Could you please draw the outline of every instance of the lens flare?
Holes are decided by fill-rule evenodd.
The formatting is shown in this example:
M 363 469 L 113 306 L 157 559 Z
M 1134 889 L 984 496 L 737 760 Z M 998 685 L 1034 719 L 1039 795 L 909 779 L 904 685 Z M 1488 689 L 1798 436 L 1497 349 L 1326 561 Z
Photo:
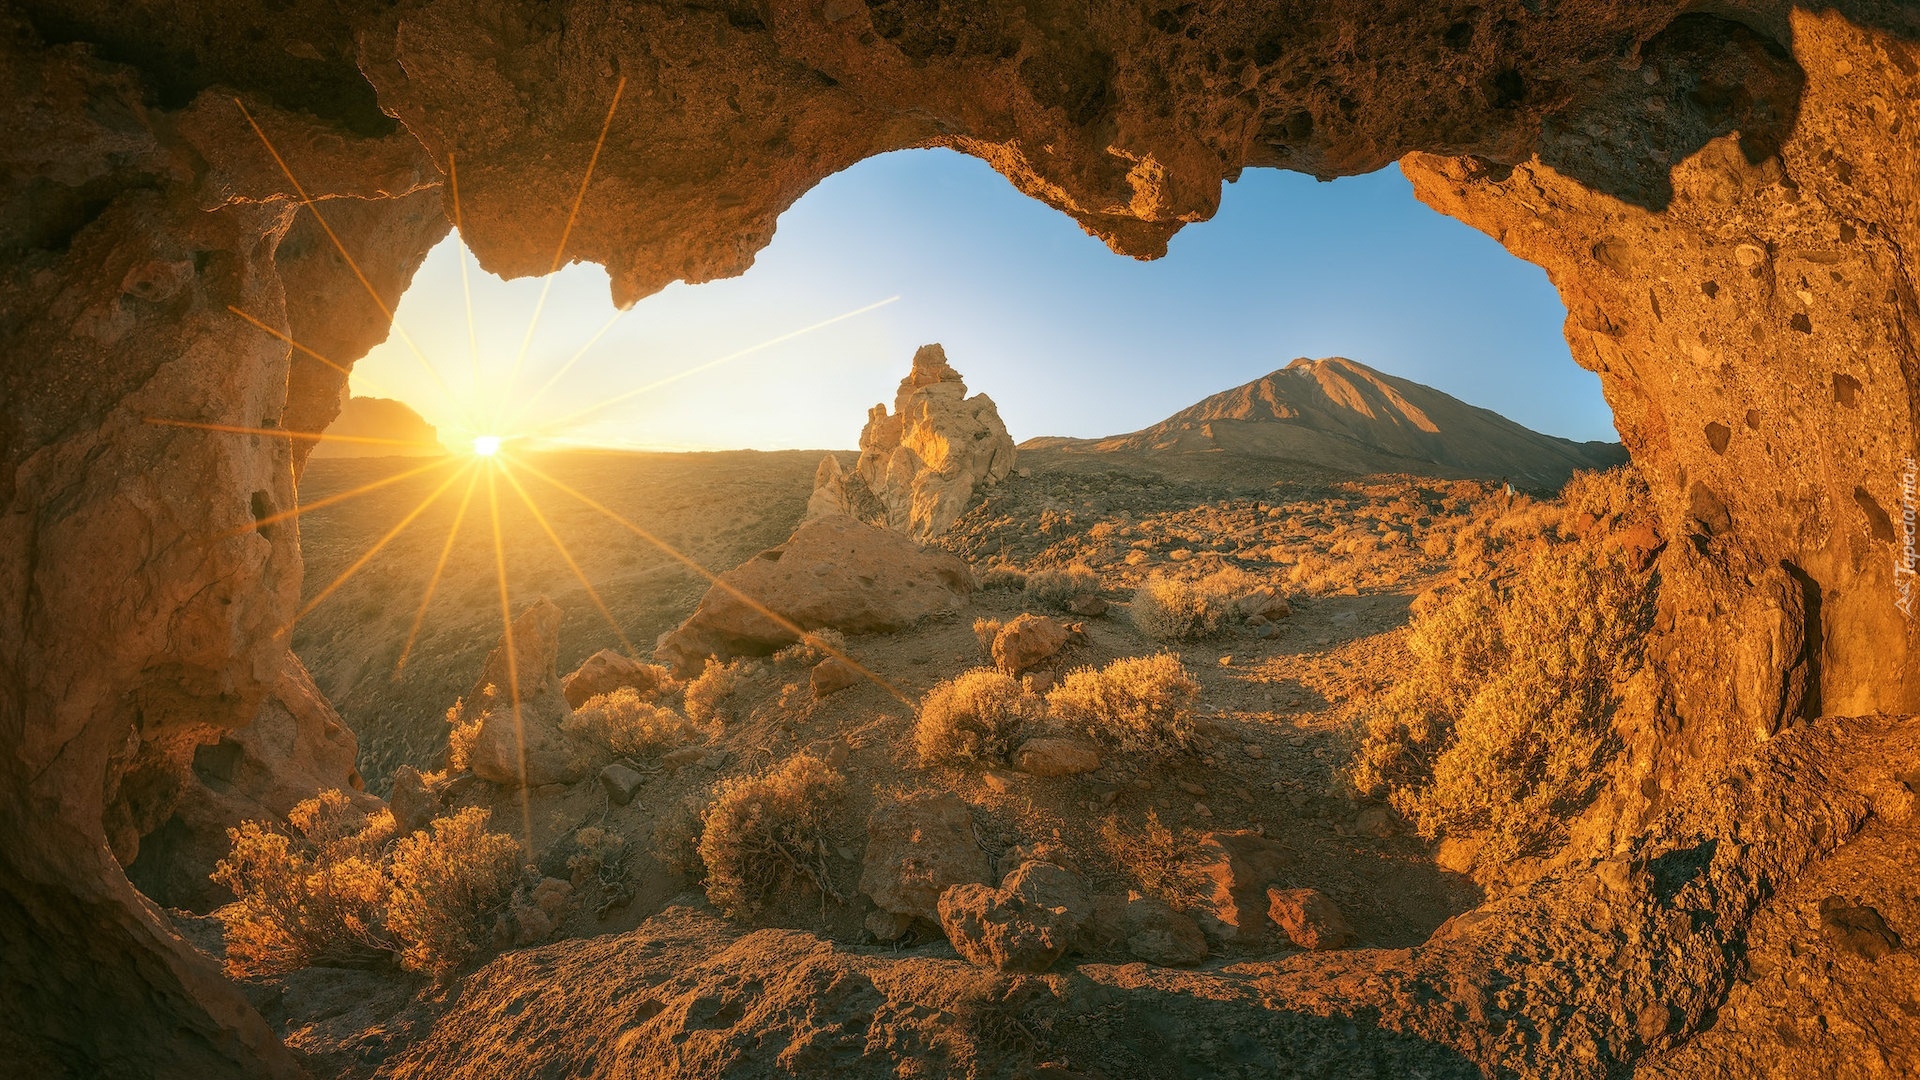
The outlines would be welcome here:
M 502 441 L 501 437 L 493 435 L 482 435 L 475 437 L 472 441 L 472 451 L 476 456 L 485 457 L 491 457 L 498 453 L 501 447 Z

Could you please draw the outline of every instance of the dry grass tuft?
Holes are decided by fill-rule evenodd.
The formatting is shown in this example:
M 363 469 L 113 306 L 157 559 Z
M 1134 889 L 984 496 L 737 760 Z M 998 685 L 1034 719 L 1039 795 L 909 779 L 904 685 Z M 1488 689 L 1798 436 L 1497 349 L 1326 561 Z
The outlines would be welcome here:
M 1094 570 L 1082 563 L 1075 563 L 1064 568 L 1035 571 L 1028 574 L 1024 586 L 1023 594 L 1030 603 L 1064 611 L 1069 603 L 1077 597 L 1097 594 L 1101 587 L 1100 578 Z
M 1117 816 L 1109 815 L 1101 825 L 1100 834 L 1104 848 L 1117 867 L 1146 894 L 1156 897 L 1176 909 L 1187 910 L 1208 894 L 1208 882 L 1192 864 L 1191 856 L 1198 839 L 1190 830 L 1184 829 L 1177 835 L 1160 822 L 1156 812 L 1150 809 L 1140 832 L 1128 832 L 1122 828 Z
M 1047 694 L 1046 702 L 1054 719 L 1081 729 L 1102 743 L 1130 752 L 1159 753 L 1193 748 L 1197 739 L 1191 708 L 1201 689 L 1174 654 L 1164 653 L 1152 656 L 1117 659 L 1102 669 L 1082 668 L 1068 674 L 1063 682 Z
M 720 785 L 702 816 L 698 855 L 706 870 L 705 888 L 709 899 L 731 917 L 748 918 L 765 908 L 772 899 L 802 882 L 810 883 L 825 896 L 839 900 L 829 874 L 830 847 L 826 835 L 828 816 L 844 800 L 845 778 L 818 757 L 801 753 L 761 775 L 731 779 Z
M 991 658 L 993 644 L 1004 625 L 1001 620 L 986 615 L 975 619 L 972 630 L 984 655 Z
M 1205 638 L 1223 629 L 1239 616 L 1236 602 L 1260 586 L 1259 580 L 1238 568 L 1226 567 L 1198 579 L 1188 580 L 1156 575 L 1148 577 L 1136 591 L 1129 609 L 1130 617 L 1136 628 L 1156 640 L 1170 642 Z
M 847 649 L 845 637 L 840 631 L 830 628 L 822 628 L 807 633 L 802 639 L 774 653 L 772 660 L 778 664 L 812 666 L 829 657 L 846 655 Z
M 563 730 L 585 736 L 607 747 L 618 756 L 644 757 L 675 748 L 694 739 L 699 733 L 688 719 L 672 710 L 648 702 L 632 688 L 621 688 L 588 699 L 562 723 Z
M 702 673 L 687 684 L 683 701 L 686 716 L 695 723 L 712 727 L 722 725 L 732 718 L 728 700 L 744 680 L 746 667 L 741 660 L 725 663 L 710 659 Z
M 1004 763 L 1031 724 L 1041 719 L 1044 709 L 1039 697 L 1025 691 L 1020 681 L 995 669 L 982 667 L 969 670 L 930 689 L 923 699 L 916 724 L 915 741 L 921 764 L 954 763 Z

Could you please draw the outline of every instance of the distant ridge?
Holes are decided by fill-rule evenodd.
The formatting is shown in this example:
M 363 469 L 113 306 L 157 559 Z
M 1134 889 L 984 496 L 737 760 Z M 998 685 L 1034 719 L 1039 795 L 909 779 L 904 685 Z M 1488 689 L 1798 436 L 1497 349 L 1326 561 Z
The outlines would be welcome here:
M 446 452 L 439 442 L 436 429 L 409 406 L 397 400 L 375 397 L 352 396 L 345 401 L 337 418 L 326 429 L 310 455 L 316 458 L 399 456 L 435 456 Z M 386 440 L 392 442 L 367 442 L 339 441 L 339 437 Z
M 1573 441 L 1536 432 L 1486 409 L 1470 405 L 1428 386 L 1385 374 L 1347 358 L 1300 359 L 1259 379 L 1209 397 L 1146 429 L 1101 439 L 1038 438 L 1022 443 L 1020 449 L 1057 449 L 1072 453 L 1219 453 L 1303 462 L 1357 473 L 1404 472 L 1455 477 L 1504 478 L 1532 487 L 1559 486 L 1576 470 L 1605 468 L 1624 463 L 1628 455 L 1619 443 Z

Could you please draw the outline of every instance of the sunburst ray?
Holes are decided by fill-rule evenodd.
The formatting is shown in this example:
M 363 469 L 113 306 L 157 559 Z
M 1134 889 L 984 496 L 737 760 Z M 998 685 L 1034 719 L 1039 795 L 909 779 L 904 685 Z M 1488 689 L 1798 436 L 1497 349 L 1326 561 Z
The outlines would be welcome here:
M 252 531 L 303 515 L 312 511 L 343 502 L 435 469 L 455 463 L 452 457 L 442 457 L 424 465 L 367 483 L 353 489 L 267 516 L 221 534 L 218 539 Z
M 438 499 L 460 476 L 460 472 L 456 472 L 444 481 L 397 523 L 330 584 L 306 603 L 294 617 L 295 623 L 309 613 L 361 569 Z M 471 461 L 462 469 L 473 467 Z
M 575 424 L 580 420 L 618 404 L 742 358 L 896 302 L 902 297 L 896 295 L 775 337 L 683 370 L 607 399 L 535 429 L 530 434 L 544 433 Z
M 498 587 L 503 625 L 503 641 L 508 669 L 510 707 L 514 725 L 519 783 L 519 796 L 523 820 L 524 850 L 530 853 L 534 850 L 532 833 L 530 800 L 527 790 L 526 752 L 524 722 L 520 698 L 516 647 L 513 635 L 513 619 L 504 554 L 495 468 L 488 466 L 486 474 Z
M 427 609 L 437 589 L 471 500 L 479 475 L 476 470 L 468 474 L 468 482 L 418 609 L 410 627 L 409 632 L 395 667 L 394 678 L 399 678 L 422 627 Z
M 567 246 L 626 85 L 626 79 L 623 75 L 618 81 L 606 116 L 601 127 L 584 176 L 572 204 L 549 270 L 545 278 L 529 324 L 517 350 L 509 376 L 503 385 L 509 393 L 517 380 L 531 341 L 544 309 L 554 276 L 561 267 Z
M 510 466 L 515 462 L 502 462 L 501 474 L 514 489 L 546 534 L 620 642 L 627 655 L 637 658 L 637 652 L 608 606 L 594 588 L 546 516 L 534 502 L 524 487 L 514 475 Z
M 910 709 L 918 712 L 916 703 L 877 674 L 793 621 L 772 610 L 760 601 L 724 580 L 670 544 L 591 497 L 523 460 L 517 465 L 552 486 L 589 506 L 657 548 L 671 558 L 692 570 L 711 584 L 803 641 L 807 641 L 840 660 Z
M 323 432 L 312 432 L 281 428 L 253 427 L 152 417 L 146 417 L 143 422 L 157 426 L 167 426 L 226 433 L 288 438 L 318 442 L 322 441 L 420 448 L 431 448 L 445 452 L 441 444 L 367 436 L 328 435 Z
M 396 318 L 393 310 L 381 297 L 377 289 L 366 276 L 272 142 L 241 100 L 236 97 L 234 101 L 254 132 L 294 189 L 304 207 L 311 212 L 337 251 L 350 268 L 373 302 L 392 326 L 394 331 L 407 346 L 422 367 L 451 402 L 458 408 L 458 400 L 439 373 L 428 361 Z

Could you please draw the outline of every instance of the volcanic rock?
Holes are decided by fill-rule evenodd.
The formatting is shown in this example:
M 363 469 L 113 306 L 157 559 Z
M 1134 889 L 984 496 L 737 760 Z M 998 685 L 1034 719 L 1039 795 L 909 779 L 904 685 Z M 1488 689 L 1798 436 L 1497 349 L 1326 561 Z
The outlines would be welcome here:
M 1269 919 L 1296 945 L 1312 951 L 1339 949 L 1353 938 L 1353 932 L 1336 905 L 1320 891 L 1309 888 L 1283 889 L 1275 887 L 1267 890 Z
M 530 787 L 581 780 L 588 774 L 593 751 L 580 739 L 561 728 L 571 710 L 562 692 L 557 671 L 558 631 L 563 615 L 559 607 L 543 597 L 522 611 L 488 657 L 473 689 L 461 702 L 455 721 L 457 725 L 478 724 L 468 751 L 468 765 L 473 773 L 496 784 Z
M 1057 777 L 1083 774 L 1097 770 L 1102 762 L 1098 749 L 1086 741 L 1070 737 L 1043 736 L 1028 739 L 1020 744 L 1013 754 L 1012 764 L 1017 771 L 1038 777 Z
M 940 344 L 928 344 L 915 352 L 912 369 L 899 385 L 891 415 L 884 404 L 874 406 L 860 438 L 861 454 L 851 477 L 841 475 L 837 461 L 823 461 L 808 511 L 858 513 L 868 496 L 877 501 L 887 526 L 922 539 L 941 534 L 963 513 L 974 492 L 1003 480 L 1013 468 L 1015 449 L 992 400 L 984 394 L 968 397 L 962 376 L 949 365 Z
M 1190 966 L 1204 961 L 1208 954 L 1205 936 L 1195 921 L 1156 898 L 1136 896 L 1127 902 L 1123 913 L 1124 944 L 1128 953 L 1137 959 L 1162 966 Z
M 660 665 L 643 663 L 610 649 L 602 649 L 589 657 L 573 672 L 563 678 L 561 685 L 563 695 L 571 708 L 578 708 L 590 698 L 624 688 L 632 688 L 644 699 L 651 699 L 671 678 L 670 672 Z
M 987 882 L 990 870 L 988 858 L 975 839 L 971 812 L 967 804 L 952 792 L 920 792 L 876 806 L 868 818 L 868 839 L 859 886 L 884 912 L 938 922 L 940 897 L 952 886 Z
M 823 698 L 859 683 L 864 677 L 855 666 L 837 657 L 829 657 L 814 665 L 809 674 L 809 686 L 816 699 Z
M 1256 944 L 1264 938 L 1268 928 L 1268 887 L 1287 871 L 1293 859 L 1284 847 L 1249 830 L 1205 833 L 1196 846 L 1191 864 L 1204 880 L 1206 891 L 1194 908 L 1195 919 L 1209 936 L 1228 944 L 1243 945 Z
M 1052 965 L 1067 949 L 1094 911 L 1091 901 L 1079 876 L 1055 864 L 1029 861 L 1008 875 L 998 890 L 982 884 L 955 885 L 941 895 L 937 910 L 941 927 L 958 952 L 976 964 L 1004 971 L 1042 972 Z
M 991 650 L 996 666 L 1006 673 L 1017 675 L 1050 659 L 1074 637 L 1069 627 L 1049 617 L 1023 613 L 1004 625 L 994 637 Z
M 965 563 L 950 554 L 923 547 L 904 535 L 839 515 L 803 522 L 784 544 L 764 551 L 721 576 L 686 622 L 661 637 L 655 655 L 683 677 L 696 674 L 708 659 L 769 654 L 800 639 L 797 631 L 830 628 L 853 634 L 898 631 L 929 614 L 961 608 L 973 589 L 973 578 Z

